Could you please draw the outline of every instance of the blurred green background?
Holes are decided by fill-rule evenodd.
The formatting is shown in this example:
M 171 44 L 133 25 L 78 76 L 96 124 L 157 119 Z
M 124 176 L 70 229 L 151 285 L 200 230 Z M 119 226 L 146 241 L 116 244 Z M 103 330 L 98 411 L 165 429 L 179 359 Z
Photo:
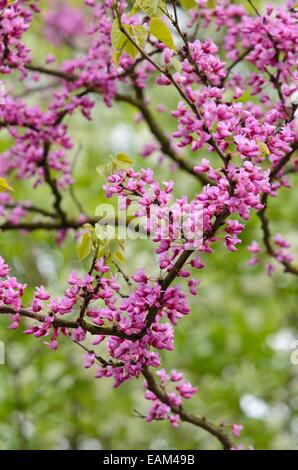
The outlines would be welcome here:
M 254 239 L 262 241 L 258 218 L 254 213 L 242 238 L 243 242 L 236 254 L 219 247 L 208 259 L 205 270 L 197 275 L 202 281 L 199 296 L 191 298 L 192 314 L 181 320 L 176 331 L 175 352 L 163 355 L 164 367 L 184 370 L 186 377 L 200 389 L 187 407 L 217 422 L 241 423 L 246 427 L 240 442 L 258 449 L 298 449 L 298 366 L 290 363 L 292 341 L 298 339 L 297 322 L 298 288 L 296 279 L 278 269 L 271 279 L 265 274 L 264 263 L 254 267 L 247 266 L 249 255 L 245 247 Z M 0 366 L 0 449 L 215 449 L 219 446 L 209 435 L 184 423 L 174 430 L 167 422 L 147 424 L 137 416 L 135 410 L 145 414 L 148 406 L 143 397 L 143 379 L 127 383 L 114 390 L 108 380 L 94 380 L 94 371 L 83 369 L 83 352 L 67 339 L 61 340 L 58 352 L 49 351 L 43 344 L 43 340 L 25 336 L 21 330 L 14 332 L 7 329 L 7 320 L 1 317 L 0 338 L 6 346 L 6 364 Z M 152 140 L 144 123 L 135 124 L 135 110 L 128 105 L 116 105 L 110 110 L 97 97 L 92 123 L 85 122 L 77 113 L 68 122 L 75 146 L 69 157 L 76 161 L 74 174 L 76 194 L 84 208 L 93 216 L 96 205 L 103 200 L 101 188 L 103 182 L 95 170 L 97 165 L 107 161 L 107 156 L 121 150 L 130 154 L 136 162 L 136 167 L 151 166 L 156 170 L 159 181 L 175 178 L 177 196 L 194 194 L 201 190 L 196 180 L 181 171 L 169 176 L 169 161 L 159 162 L 157 156 L 144 160 L 137 156 L 144 144 Z M 37 232 L 33 234 L 2 232 L 0 236 L 0 253 L 12 266 L 19 280 L 28 283 L 28 299 L 36 285 L 44 284 L 54 295 L 61 295 L 71 268 L 83 273 L 89 263 L 82 265 L 76 259 L 74 234 L 69 234 L 63 246 L 57 249 L 54 233 Z M 273 232 L 282 232 L 293 245 L 293 252 L 298 257 L 297 234 L 297 197 L 292 190 L 283 189 L 276 200 L 272 200 L 269 211 Z M 61 60 L 74 53 L 68 46 L 56 48 L 41 39 L 41 18 L 36 18 L 33 29 L 26 35 L 26 42 L 33 50 L 34 63 L 43 64 L 45 54 L 52 52 Z M 153 270 L 155 264 L 150 249 L 150 243 L 127 241 L 125 268 L 129 273 L 141 265 Z M 31 199 L 49 208 L 51 204 L 51 195 L 47 188 L 32 189 L 31 182 L 12 181 L 18 200 Z M 170 132 L 176 125 L 169 112 L 176 106 L 176 97 L 168 90 L 154 88 L 153 111 L 160 101 L 167 104 L 167 112 L 157 116 L 165 131 Z M 49 101 L 49 93 L 32 93 L 26 100 L 45 107 Z M 24 87 L 11 79 L 8 85 L 15 95 L 23 92 Z M 68 213 L 76 214 L 76 208 L 67 193 L 64 205 Z M 7 134 L 1 131 L 0 152 L 11 144 Z M 83 5 L 81 1 L 71 1 L 72 5 Z M 298 182 L 298 177 L 292 179 L 294 188 Z M 190 154 L 189 158 L 196 162 L 196 156 Z M 152 83 L 145 91 L 150 94 Z

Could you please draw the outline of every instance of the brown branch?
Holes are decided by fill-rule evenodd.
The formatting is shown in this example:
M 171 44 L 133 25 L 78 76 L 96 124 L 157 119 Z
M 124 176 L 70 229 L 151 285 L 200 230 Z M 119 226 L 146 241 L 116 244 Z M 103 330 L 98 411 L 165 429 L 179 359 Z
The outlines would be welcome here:
M 45 181 L 51 189 L 54 197 L 54 201 L 53 205 L 56 210 L 57 214 L 61 220 L 63 224 L 67 223 L 67 217 L 64 211 L 61 206 L 62 200 L 62 194 L 58 188 L 56 179 L 52 178 L 48 161 L 48 156 L 50 151 L 51 145 L 48 141 L 44 143 L 43 157 L 40 166 L 42 166 L 44 171 L 44 175 Z
M 118 273 L 121 274 L 121 275 L 125 281 L 129 289 L 133 288 L 132 287 L 132 282 L 131 282 L 129 277 L 115 261 L 112 261 L 112 263 L 115 267 Z
M 160 309 L 161 308 L 153 307 L 148 310 L 145 328 L 138 333 L 133 333 L 129 335 L 124 333 L 116 327 L 100 327 L 85 322 L 83 318 L 79 317 L 79 321 L 73 322 L 55 318 L 53 325 L 57 327 L 76 328 L 80 325 L 85 330 L 94 335 L 99 335 L 116 336 L 133 341 L 139 339 L 146 334 L 147 330 L 153 323 Z M 161 289 L 160 303 L 162 303 L 163 298 L 166 291 L 179 274 L 180 271 L 188 259 L 196 250 L 184 250 L 177 260 L 174 266 L 164 279 L 160 281 Z M 224 223 L 229 214 L 228 208 L 224 208 L 222 212 L 216 217 L 211 229 L 204 233 L 204 239 L 206 240 L 213 237 L 215 233 Z M 45 317 L 28 309 L 22 309 L 18 312 L 24 316 L 43 322 Z M 9 307 L 0 307 L 0 313 L 6 313 L 16 314 L 17 312 L 13 309 Z M 233 184 L 231 183 L 230 193 L 233 194 Z
M 207 142 L 213 149 L 225 164 L 228 158 L 221 150 L 207 126 L 205 125 L 200 112 L 197 107 L 195 103 L 190 100 L 184 91 L 181 87 L 176 81 L 170 72 L 166 69 L 164 69 L 157 64 L 139 45 L 128 33 L 121 23 L 121 16 L 116 6 L 115 9 L 119 25 L 119 30 L 124 34 L 139 52 L 152 66 L 169 80 L 176 89 L 178 93 L 191 109 L 199 120 L 202 121 L 202 127 L 204 131 L 211 135 Z
M 99 217 L 88 217 L 81 221 L 70 219 L 68 219 L 64 222 L 60 220 L 56 220 L 52 222 L 42 221 L 19 222 L 18 224 L 14 224 L 10 222 L 5 222 L 0 225 L 0 230 L 7 231 L 24 230 L 30 232 L 38 230 L 56 231 L 61 230 L 65 230 L 72 229 L 77 230 L 81 228 L 86 224 L 94 225 L 99 222 L 100 222 L 101 218 Z M 127 217 L 126 224 L 122 220 L 117 217 L 113 219 L 108 220 L 104 219 L 104 223 L 107 225 L 124 226 L 126 225 L 129 230 L 134 228 L 130 228 L 130 224 L 134 217 Z M 143 230 L 142 226 L 139 230 Z
M 263 242 L 266 249 L 267 254 L 271 257 L 275 259 L 284 267 L 284 271 L 294 275 L 298 275 L 298 267 L 291 263 L 285 260 L 278 260 L 278 254 L 274 248 L 272 241 L 270 226 L 270 222 L 267 216 L 266 211 L 268 207 L 268 198 L 269 194 L 267 193 L 262 196 L 262 203 L 265 207 L 257 213 L 261 222 L 261 226 L 263 234 Z M 294 153 L 298 147 L 297 141 L 293 146 L 292 150 L 285 155 L 279 162 L 270 172 L 270 180 L 272 181 L 277 178 L 280 172 L 289 161 Z
M 92 299 L 92 297 L 97 295 L 99 291 L 101 283 L 100 283 L 103 276 L 103 272 L 101 275 L 97 274 L 96 277 L 96 285 L 93 289 L 89 291 L 86 286 L 83 289 L 83 301 L 80 309 L 79 316 L 77 320 L 81 324 L 83 320 L 88 307 Z M 95 268 L 97 259 L 98 257 L 98 246 L 94 254 L 91 266 L 89 270 L 88 275 L 91 276 Z
M 139 97 L 135 99 L 129 95 L 118 93 L 115 98 L 116 101 L 127 103 L 137 108 L 141 113 L 151 132 L 156 138 L 160 144 L 162 152 L 174 161 L 180 168 L 198 179 L 203 184 L 215 184 L 203 175 L 197 175 L 194 171 L 192 166 L 182 157 L 174 151 L 168 138 L 156 121 L 145 101 Z M 25 67 L 29 70 L 34 71 L 72 82 L 79 78 L 74 75 L 65 73 L 58 70 L 48 69 L 44 67 L 33 65 Z M 100 94 L 99 90 L 93 87 L 90 87 L 85 91 L 93 93 Z M 149 57 L 154 54 L 148 54 Z M 145 60 L 143 56 L 141 60 Z
M 270 223 L 268 218 L 266 214 L 267 204 L 267 198 L 266 200 L 264 209 L 259 212 L 258 215 L 261 222 L 261 226 L 263 234 L 263 242 L 266 249 L 268 255 L 273 258 L 277 260 L 280 264 L 284 266 L 284 271 L 294 275 L 298 275 L 298 267 L 291 263 L 285 260 L 280 260 L 276 258 L 278 258 L 278 254 L 274 248 L 272 242 L 272 238 L 270 228 Z
M 142 369 L 142 373 L 146 380 L 148 388 L 160 401 L 170 407 L 171 411 L 175 414 L 179 416 L 182 421 L 187 422 L 205 430 L 206 431 L 217 438 L 221 444 L 224 450 L 229 450 L 233 447 L 233 443 L 220 427 L 215 425 L 204 417 L 196 415 L 192 413 L 187 411 L 181 406 L 176 406 L 171 403 L 167 394 L 156 382 L 154 376 L 149 369 L 146 367 Z
M 207 76 L 203 71 L 199 69 L 198 64 L 194 61 L 192 56 L 191 53 L 189 45 L 188 36 L 186 33 L 181 30 L 178 17 L 177 6 L 177 0 L 173 0 L 171 1 L 174 13 L 174 19 L 170 14 L 166 14 L 166 15 L 171 22 L 173 26 L 182 40 L 184 45 L 184 49 L 186 54 L 186 56 L 189 61 L 193 66 L 197 75 L 200 79 L 203 84 L 207 86 L 209 85 L 212 86 Z
M 34 213 L 42 215 L 42 216 L 55 219 L 56 218 L 56 214 L 43 208 L 33 205 L 32 204 L 28 205 L 27 204 L 23 202 L 18 202 L 20 203 L 9 203 L 5 204 L 5 209 L 10 209 L 10 210 L 18 208 L 22 208 L 24 210 L 29 213 Z
M 164 279 L 160 282 L 161 288 L 161 295 L 159 301 L 161 304 L 166 291 L 179 274 L 180 271 L 190 257 L 196 250 L 184 250 L 177 260 L 174 266 Z M 210 230 L 204 233 L 204 240 L 206 240 L 213 237 L 217 230 L 224 224 L 226 219 L 230 213 L 228 208 L 226 206 L 221 213 L 217 215 L 213 224 Z M 149 309 L 146 320 L 146 326 L 141 334 L 145 334 L 148 328 L 153 324 L 158 313 L 160 309 L 154 306 Z M 232 183 L 230 183 L 230 193 L 232 194 L 234 189 Z
M 246 56 L 255 48 L 251 47 L 247 49 L 240 54 L 236 60 L 229 65 L 226 69 L 227 73 L 226 76 L 222 81 L 222 85 L 224 84 L 227 79 L 234 68 L 236 66 L 243 61 Z
M 103 367 L 105 368 L 109 366 L 116 367 L 123 367 L 124 364 L 121 362 L 108 361 L 102 357 L 94 353 L 96 352 L 94 351 L 89 349 L 84 345 L 78 341 L 74 340 L 71 340 L 86 352 L 90 354 L 94 354 L 95 356 L 95 360 Z
M 60 328 L 75 329 L 81 326 L 84 330 L 92 335 L 113 336 L 119 337 L 123 339 L 134 340 L 138 339 L 136 335 L 128 335 L 121 331 L 115 327 L 102 327 L 91 324 L 83 320 L 82 322 L 61 319 L 55 317 L 53 323 L 53 328 Z M 32 310 L 26 308 L 22 308 L 18 311 L 8 306 L 0 306 L 0 315 L 13 314 L 11 315 L 19 314 L 24 317 L 32 319 L 42 323 L 46 320 L 46 316 L 32 311 Z
M 173 161 L 182 169 L 191 175 L 197 178 L 203 185 L 210 184 L 215 184 L 204 175 L 199 175 L 195 173 L 192 166 L 182 157 L 177 153 L 176 153 L 172 147 L 169 139 L 158 124 L 142 96 L 142 92 L 139 88 L 138 97 L 135 99 L 129 95 L 120 94 L 118 93 L 115 98 L 119 102 L 125 102 L 137 108 L 141 113 L 149 128 L 151 132 L 156 138 L 160 145 L 162 152 L 166 155 Z
M 39 72 L 37 73 L 48 75 L 53 77 L 58 78 L 71 82 L 75 81 L 78 77 L 74 75 L 55 69 L 51 69 L 44 67 L 30 64 L 25 66 L 26 69 L 33 72 Z
M 276 178 L 277 177 L 279 173 L 290 160 L 293 155 L 298 148 L 298 142 L 296 142 L 293 146 L 291 151 L 286 154 L 272 170 L 270 173 L 270 176 L 271 180 Z
M 233 444 L 221 429 L 213 424 L 205 418 L 186 411 L 182 406 L 178 407 L 171 404 L 170 403 L 166 393 L 159 387 L 155 381 L 154 377 L 151 373 L 148 368 L 143 368 L 142 372 L 148 384 L 148 388 L 155 394 L 160 401 L 170 406 L 172 412 L 180 416 L 181 420 L 192 424 L 205 430 L 217 438 L 221 443 L 225 450 L 229 450 Z M 79 322 L 60 319 L 56 317 L 53 321 L 53 328 L 60 328 L 75 329 L 80 326 L 92 335 L 116 336 L 124 339 L 135 340 L 139 339 L 138 336 L 127 335 L 119 330 L 115 327 L 110 328 L 106 327 L 99 327 L 88 323 L 83 320 Z M 6 306 L 0 306 L 0 315 L 14 314 L 19 313 L 21 316 L 36 320 L 42 323 L 44 322 L 46 317 L 42 314 L 36 313 L 28 309 L 23 308 L 16 312 L 13 308 Z M 96 360 L 104 367 L 116 364 L 105 360 L 99 356 L 96 356 Z M 90 352 L 87 348 L 76 341 L 73 342 L 80 345 L 85 351 Z M 116 363 L 117 367 L 121 367 L 123 363 Z
M 14 224 L 10 222 L 5 222 L 2 224 L 0 224 L 0 230 L 6 231 L 23 230 L 30 232 L 37 230 L 41 230 L 56 231 L 63 229 L 73 229 L 77 230 L 87 223 L 93 225 L 98 222 L 98 218 L 88 218 L 81 222 L 77 220 L 69 220 L 63 221 L 59 220 L 51 222 L 36 221 L 28 222 L 21 222 L 17 224 Z
M 56 210 L 57 214 L 63 223 L 67 223 L 67 216 L 62 207 L 62 195 L 58 187 L 56 179 L 52 177 L 48 161 L 49 154 L 51 149 L 51 142 L 47 141 L 44 143 L 43 156 L 40 166 L 43 166 L 45 181 L 48 184 L 52 191 L 54 198 L 54 207 Z M 55 127 L 59 126 L 68 113 L 67 110 L 63 110 L 59 113 L 54 125 Z M 88 94 L 91 91 L 87 89 L 77 94 L 77 98 L 80 98 Z

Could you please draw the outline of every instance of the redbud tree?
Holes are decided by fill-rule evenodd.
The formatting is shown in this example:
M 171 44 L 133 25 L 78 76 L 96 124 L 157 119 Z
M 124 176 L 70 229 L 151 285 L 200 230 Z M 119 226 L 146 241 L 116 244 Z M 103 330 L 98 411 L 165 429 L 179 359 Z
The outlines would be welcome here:
M 25 333 L 41 339 L 50 350 L 57 350 L 60 342 L 69 340 L 84 350 L 86 368 L 93 368 L 96 379 L 110 379 L 115 387 L 143 376 L 145 398 L 150 401 L 146 421 L 167 420 L 176 428 L 181 420 L 204 430 L 226 450 L 242 448 L 238 440 L 243 425 L 232 423 L 216 424 L 204 416 L 190 412 L 185 404 L 197 391 L 180 370 L 164 370 L 159 352 L 174 350 L 175 331 L 185 315 L 191 315 L 188 295 L 198 296 L 199 283 L 194 274 L 198 269 L 204 279 L 204 268 L 220 244 L 233 253 L 241 248 L 241 236 L 252 214 L 258 215 L 263 245 L 251 239 L 249 264 L 254 265 L 268 258 L 264 266 L 270 277 L 277 268 L 287 275 L 298 276 L 298 268 L 288 242 L 283 235 L 272 231 L 266 209 L 272 198 L 279 198 L 281 187 L 292 191 L 291 176 L 298 171 L 296 113 L 298 102 L 297 50 L 298 45 L 297 10 L 293 0 L 280 7 L 264 6 L 261 11 L 249 0 L 246 5 L 223 0 L 216 2 L 204 0 L 138 0 L 134 2 L 118 0 L 81 0 L 80 10 L 64 2 L 51 12 L 45 12 L 39 0 L 9 1 L 0 1 L 0 131 L 9 135 L 10 146 L 0 154 L 0 210 L 2 231 L 19 231 L 21 237 L 29 237 L 36 230 L 55 232 L 58 248 L 69 236 L 82 266 L 80 274 L 69 265 L 69 278 L 61 296 L 56 297 L 43 286 L 36 286 L 34 297 L 25 303 L 26 288 L 4 259 L 0 256 L 0 314 L 9 316 L 11 329 L 23 328 Z M 74 140 L 68 125 L 75 114 L 90 122 L 100 100 L 112 114 L 117 101 L 127 103 L 138 112 L 136 119 L 144 121 L 153 137 L 142 149 L 143 167 L 137 169 L 132 158 L 123 151 L 113 156 L 97 168 L 97 178 L 105 193 L 106 204 L 91 215 L 74 196 L 76 183 L 70 157 Z M 42 21 L 45 38 L 56 45 L 69 44 L 69 56 L 60 61 L 50 52 L 40 63 L 27 45 L 26 36 L 37 21 Z M 125 243 L 133 244 L 136 237 L 144 237 L 156 265 L 154 273 L 142 265 L 131 273 L 125 255 Z M 50 198 L 37 205 L 29 200 L 18 200 L 13 189 L 28 180 L 34 192 L 42 185 L 50 190 Z M 174 106 L 166 98 L 158 103 L 158 112 L 172 116 L 175 126 L 174 131 L 159 124 L 150 106 L 154 94 L 170 88 L 175 97 Z M 191 196 L 174 197 L 175 181 L 186 173 L 196 180 L 199 190 Z M 162 181 L 147 157 L 157 152 L 162 160 L 168 160 L 168 181 Z M 77 210 L 69 212 L 64 201 L 70 190 Z M 16 78 L 26 90 L 19 96 L 13 84 Z M 118 208 L 107 218 L 107 203 Z M 45 89 L 49 98 L 45 103 L 41 95 Z

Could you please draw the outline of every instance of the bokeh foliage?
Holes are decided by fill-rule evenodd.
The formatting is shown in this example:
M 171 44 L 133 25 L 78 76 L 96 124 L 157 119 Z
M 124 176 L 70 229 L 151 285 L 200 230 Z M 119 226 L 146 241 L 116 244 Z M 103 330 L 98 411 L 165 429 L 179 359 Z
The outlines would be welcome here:
M 270 279 L 266 274 L 263 264 L 253 267 L 247 266 L 248 254 L 246 248 L 252 239 L 262 240 L 258 218 L 254 213 L 242 238 L 243 242 L 236 254 L 219 248 L 209 257 L 201 277 L 202 281 L 199 295 L 191 300 L 192 313 L 181 321 L 176 331 L 175 352 L 164 355 L 164 365 L 185 371 L 186 375 L 200 389 L 189 406 L 216 421 L 243 423 L 245 427 L 242 442 L 260 449 L 293 449 L 298 447 L 298 367 L 290 363 L 291 341 L 298 339 L 297 322 L 298 288 L 296 279 L 278 269 Z M 56 352 L 49 351 L 40 339 L 28 338 L 21 331 L 13 332 L 7 329 L 7 320 L 1 318 L 0 339 L 6 344 L 6 364 L 0 366 L 0 449 L 58 449 L 62 448 L 125 449 L 180 449 L 217 448 L 217 444 L 202 432 L 183 424 L 175 431 L 166 423 L 146 424 L 138 415 L 146 410 L 142 379 L 122 385 L 120 389 L 112 389 L 107 381 L 93 379 L 93 372 L 82 369 L 82 351 L 65 338 Z M 177 181 L 176 195 L 193 194 L 200 190 L 197 181 L 181 172 L 168 176 L 172 169 L 166 159 L 161 165 L 157 158 L 143 159 L 137 156 L 144 143 L 151 139 L 145 124 L 134 122 L 135 112 L 129 105 L 117 105 L 108 110 L 97 97 L 92 123 L 85 122 L 80 116 L 73 116 L 69 122 L 75 145 L 70 157 L 75 161 L 76 194 L 82 205 L 93 216 L 95 208 L 103 199 L 101 188 L 103 181 L 96 172 L 97 165 L 106 162 L 109 154 L 124 150 L 133 157 L 138 168 L 149 165 L 157 170 L 160 181 L 173 177 Z M 40 232 L 32 234 L 6 232 L 0 234 L 0 252 L 14 268 L 18 278 L 30 287 L 43 284 L 54 294 L 61 294 L 70 269 L 84 270 L 84 266 L 76 259 L 75 236 L 71 233 L 60 248 L 55 243 L 55 234 Z M 294 191 L 283 189 L 270 208 L 273 231 L 281 231 L 292 244 L 298 257 L 297 232 L 297 201 Z M 36 63 L 42 63 L 44 55 L 53 51 L 60 61 L 71 53 L 67 47 L 57 49 L 41 39 L 41 25 L 38 20 L 26 37 Z M 127 242 L 125 268 L 131 272 L 138 266 L 155 266 L 147 242 Z M 11 181 L 16 190 L 16 198 L 42 202 L 50 207 L 52 197 L 46 188 L 33 189 L 30 182 Z M 168 110 L 175 108 L 176 97 L 168 90 L 160 92 L 155 89 L 152 110 L 161 101 L 166 102 Z M 169 112 L 157 117 L 167 131 L 173 129 L 174 123 Z M 10 144 L 5 132 L 1 132 L 0 147 L 1 152 Z M 77 213 L 72 201 L 67 195 L 65 206 L 69 213 Z M 11 86 L 16 94 L 24 92 L 23 86 L 12 80 Z M 42 105 L 46 106 L 49 94 L 42 94 Z M 33 92 L 29 100 L 34 104 L 38 96 Z M 298 177 L 293 179 L 293 187 L 297 187 Z M 196 156 L 190 154 L 189 158 L 196 162 Z M 80 0 L 69 3 L 80 5 Z

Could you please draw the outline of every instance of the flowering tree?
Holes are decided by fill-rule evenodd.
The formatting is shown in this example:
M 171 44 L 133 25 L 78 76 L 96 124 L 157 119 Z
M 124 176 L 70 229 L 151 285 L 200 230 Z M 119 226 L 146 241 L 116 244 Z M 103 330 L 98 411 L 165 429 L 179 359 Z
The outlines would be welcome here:
M 96 378 L 113 377 L 114 386 L 143 375 L 145 382 L 145 397 L 151 404 L 146 420 L 168 420 L 175 428 L 181 420 L 203 429 L 219 440 L 224 449 L 242 448 L 233 440 L 241 435 L 242 425 L 217 425 L 202 416 L 187 411 L 183 403 L 197 391 L 176 369 L 167 372 L 162 368 L 159 350 L 173 351 L 175 326 L 183 316 L 190 314 L 188 294 L 197 295 L 199 283 L 191 274 L 196 270 L 202 270 L 220 243 L 233 253 L 241 242 L 240 236 L 253 211 L 258 213 L 265 248 L 252 239 L 249 249 L 251 265 L 261 262 L 263 250 L 270 259 L 266 266 L 269 276 L 278 265 L 288 274 L 298 275 L 298 267 L 288 250 L 290 246 L 281 234 L 272 234 L 266 210 L 271 197 L 279 197 L 281 188 L 291 189 L 291 175 L 298 170 L 295 114 L 298 103 L 297 48 L 297 12 L 292 1 L 282 8 L 265 7 L 263 14 L 248 0 L 249 8 L 226 1 L 214 3 L 205 0 L 155 1 L 84 0 L 81 11 L 66 4 L 44 15 L 38 1 L 0 1 L 0 71 L 1 75 L 0 130 L 9 134 L 12 145 L 0 155 L 0 207 L 3 231 L 18 230 L 27 235 L 36 230 L 56 231 L 58 245 L 70 234 L 75 233 L 77 255 L 86 270 L 85 275 L 80 275 L 70 267 L 70 274 L 63 298 L 55 298 L 42 286 L 36 287 L 34 298 L 25 304 L 23 298 L 27 288 L 14 277 L 4 259 L 0 258 L 0 314 L 11 316 L 11 329 L 17 329 L 24 318 L 33 320 L 25 329 L 26 334 L 49 339 L 44 343 L 54 351 L 64 336 L 86 351 L 85 368 L 97 367 Z M 108 164 L 97 167 L 107 199 L 118 197 L 119 209 L 112 221 L 100 207 L 95 216 L 88 215 L 72 191 L 77 208 L 76 215 L 65 210 L 64 199 L 67 191 L 75 187 L 68 153 L 72 148 L 72 137 L 66 123 L 74 113 L 81 113 L 84 119 L 91 120 L 97 94 L 113 114 L 113 102 L 125 102 L 136 108 L 152 134 L 153 141 L 144 147 L 142 154 L 145 158 L 157 150 L 172 162 L 170 181 L 160 182 L 150 167 L 136 170 L 130 156 L 119 152 Z M 37 63 L 25 43 L 25 35 L 34 23 L 35 17 L 42 17 L 46 38 L 57 45 L 67 43 L 73 55 L 55 66 L 56 58 L 49 53 L 43 64 Z M 130 274 L 125 267 L 124 237 L 138 230 L 139 236 L 147 237 L 152 255 L 156 256 L 157 270 L 153 273 L 142 267 Z M 160 126 L 150 108 L 150 96 L 145 92 L 149 83 L 153 83 L 151 94 L 156 87 L 172 88 L 177 98 L 176 107 L 171 110 L 166 99 L 159 104 L 159 112 L 172 114 L 177 129 L 172 133 Z M 30 180 L 34 188 L 43 184 L 51 190 L 51 207 L 15 199 L 12 178 Z M 201 190 L 189 200 L 186 196 L 176 199 L 173 193 L 175 181 L 185 171 L 201 184 Z M 38 93 L 45 88 L 50 91 L 51 100 L 47 106 L 30 106 L 29 93 Z M 25 98 L 16 96 L 10 82 L 15 75 L 26 87 Z M 219 40 L 217 45 L 203 33 L 209 25 L 216 28 Z M 191 147 L 193 160 L 186 157 L 182 151 Z M 92 335 L 92 350 L 85 344 Z

